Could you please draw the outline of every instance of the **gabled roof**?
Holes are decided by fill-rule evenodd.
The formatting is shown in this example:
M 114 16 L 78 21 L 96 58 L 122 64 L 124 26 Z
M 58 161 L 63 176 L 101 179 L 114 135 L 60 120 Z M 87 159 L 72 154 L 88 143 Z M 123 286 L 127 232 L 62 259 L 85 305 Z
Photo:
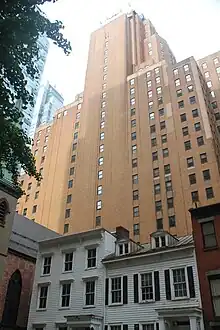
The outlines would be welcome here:
M 166 247 L 156 248 L 152 249 L 151 245 L 150 243 L 142 244 L 142 248 L 138 249 L 137 251 L 122 255 L 118 256 L 114 253 L 111 254 L 104 258 L 103 261 L 104 263 L 109 261 L 113 261 L 122 260 L 126 258 L 131 258 L 153 254 L 163 253 L 166 251 L 168 252 L 174 250 L 178 250 L 176 249 L 187 247 L 194 246 L 193 238 L 192 235 L 186 235 L 188 236 L 179 237 Z

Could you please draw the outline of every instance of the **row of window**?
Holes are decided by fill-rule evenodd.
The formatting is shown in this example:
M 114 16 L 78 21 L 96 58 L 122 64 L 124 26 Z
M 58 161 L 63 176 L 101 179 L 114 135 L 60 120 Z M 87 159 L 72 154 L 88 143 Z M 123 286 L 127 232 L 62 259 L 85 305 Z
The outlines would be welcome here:
M 64 273 L 73 271 L 74 259 L 74 253 L 75 252 L 71 251 L 69 252 L 63 253 L 63 261 L 62 272 Z M 86 269 L 88 269 L 96 267 L 97 261 L 97 252 L 96 248 L 90 248 L 86 249 L 86 258 L 85 265 Z M 41 275 L 43 276 L 47 276 L 51 274 L 52 266 L 52 261 L 53 257 L 50 255 L 43 257 Z
M 195 298 L 195 290 L 193 276 L 193 270 L 191 266 L 188 267 L 184 267 L 164 270 L 164 272 L 155 271 L 153 272 L 145 272 L 133 275 L 133 302 L 135 303 L 152 302 L 161 300 L 160 294 L 161 292 L 161 284 L 165 284 L 166 300 L 173 300 L 181 298 Z M 120 304 L 128 304 L 128 276 L 120 276 L 116 277 L 106 278 L 105 293 L 105 305 Z
M 193 270 L 191 266 L 187 267 L 177 268 L 164 270 L 164 273 L 158 271 L 136 274 L 133 275 L 133 302 L 138 303 L 160 301 L 161 283 L 165 285 L 166 299 L 171 300 L 187 298 L 195 298 L 195 289 L 193 275 Z M 105 279 L 105 305 L 113 305 L 128 304 L 129 299 L 128 292 L 128 276 L 119 276 Z M 70 308 L 72 292 L 72 282 L 66 281 L 60 284 L 60 308 Z M 93 307 L 95 305 L 96 285 L 96 279 L 89 279 L 85 281 L 85 290 L 84 305 Z M 47 304 L 49 292 L 49 284 L 39 284 L 38 305 L 38 309 L 47 309 Z M 159 281 L 161 277 L 163 281 Z
M 213 61 L 215 65 L 219 64 L 219 60 L 217 56 L 216 58 L 213 59 Z M 205 61 L 202 65 L 203 70 L 204 69 L 207 69 L 208 67 L 207 63 Z

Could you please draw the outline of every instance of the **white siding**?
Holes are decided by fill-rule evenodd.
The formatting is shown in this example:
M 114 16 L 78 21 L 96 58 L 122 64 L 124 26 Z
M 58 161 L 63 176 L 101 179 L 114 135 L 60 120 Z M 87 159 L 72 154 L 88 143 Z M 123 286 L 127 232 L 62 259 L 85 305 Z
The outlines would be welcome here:
M 52 261 L 51 276 L 41 276 L 42 260 L 42 255 L 37 259 L 34 284 L 29 316 L 28 329 L 32 329 L 32 323 L 46 323 L 46 329 L 55 329 L 55 322 L 65 322 L 67 320 L 63 317 L 69 315 L 77 315 L 94 314 L 102 317 L 104 313 L 104 288 L 105 268 L 101 261 L 107 254 L 115 252 L 114 250 L 110 251 L 114 244 L 115 237 L 108 237 L 108 243 L 106 249 L 105 234 L 103 237 L 96 240 L 85 241 L 81 244 L 70 244 L 44 249 L 41 248 L 40 254 L 53 253 Z M 97 276 L 96 284 L 95 307 L 89 308 L 84 306 L 84 284 L 83 277 L 91 277 L 93 276 Z M 64 310 L 60 308 L 60 280 L 64 280 L 66 279 L 73 279 L 71 299 L 71 307 Z M 49 292 L 47 311 L 37 311 L 37 299 L 38 283 L 51 282 Z M 63 261 L 62 250 L 75 249 L 74 253 L 73 272 L 69 273 L 62 273 Z M 97 267 L 94 269 L 85 269 L 86 265 L 87 252 L 86 249 L 89 245 L 94 245 L 97 244 Z M 114 241 L 111 243 L 111 239 Z
M 189 250 L 168 253 L 158 256 L 138 258 L 121 262 L 116 262 L 107 265 L 106 276 L 109 277 L 128 275 L 128 304 L 116 306 L 108 306 L 106 309 L 106 313 L 105 324 L 128 324 L 130 330 L 134 328 L 134 324 L 158 321 L 158 314 L 154 309 L 166 307 L 178 307 L 201 306 L 200 299 L 199 286 L 195 256 L 193 250 Z M 173 268 L 184 267 L 188 266 L 192 266 L 193 270 L 196 298 L 185 299 L 181 300 L 166 300 L 165 282 L 164 275 L 164 270 Z M 149 272 L 151 271 L 159 271 L 160 281 L 160 301 L 144 303 L 134 303 L 134 292 L 133 275 L 142 272 Z

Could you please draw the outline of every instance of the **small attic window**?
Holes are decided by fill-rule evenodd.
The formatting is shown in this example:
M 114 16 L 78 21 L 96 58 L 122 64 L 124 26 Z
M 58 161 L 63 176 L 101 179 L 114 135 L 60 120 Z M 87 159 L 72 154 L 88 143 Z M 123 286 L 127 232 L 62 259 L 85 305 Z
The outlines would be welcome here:
M 118 245 L 118 251 L 119 255 L 128 254 L 129 252 L 129 243 L 122 243 Z
M 160 235 L 162 236 L 158 236 L 154 238 L 155 246 L 155 248 L 165 247 L 167 245 L 166 242 L 166 236 L 164 235 Z

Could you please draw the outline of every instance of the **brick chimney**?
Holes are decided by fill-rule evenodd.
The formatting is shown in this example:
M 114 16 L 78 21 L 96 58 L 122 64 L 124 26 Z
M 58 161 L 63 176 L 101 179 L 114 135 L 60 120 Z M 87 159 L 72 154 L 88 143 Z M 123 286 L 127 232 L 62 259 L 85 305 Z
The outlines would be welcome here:
M 121 226 L 117 226 L 119 227 L 116 227 L 116 235 L 117 239 L 129 239 L 129 231 L 125 228 Z

